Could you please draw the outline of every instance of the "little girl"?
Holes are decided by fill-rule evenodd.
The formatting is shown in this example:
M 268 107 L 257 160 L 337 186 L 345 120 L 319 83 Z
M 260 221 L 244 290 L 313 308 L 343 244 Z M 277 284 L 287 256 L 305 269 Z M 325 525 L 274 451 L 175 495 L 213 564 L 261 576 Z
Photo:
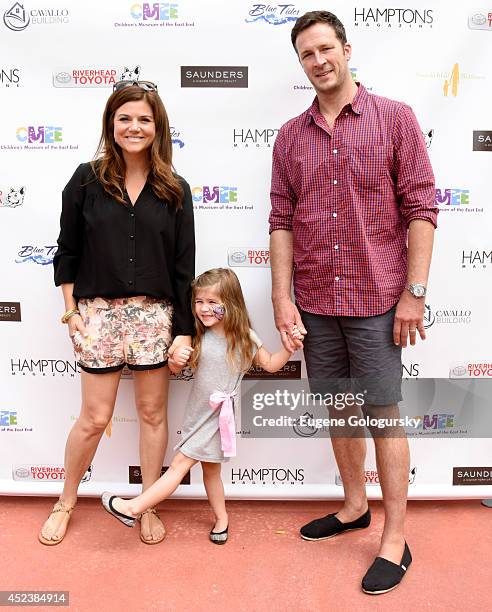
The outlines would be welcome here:
M 209 537 L 215 544 L 224 544 L 228 537 L 228 517 L 225 506 L 224 490 L 221 478 L 221 464 L 236 454 L 233 404 L 239 404 L 239 385 L 245 373 L 253 363 L 270 372 L 275 372 L 286 364 L 291 354 L 284 348 L 274 354 L 268 353 L 251 327 L 238 277 L 229 269 L 220 268 L 208 271 L 197 277 L 192 284 L 192 306 L 195 319 L 196 334 L 193 347 L 181 347 L 175 350 L 168 363 L 173 374 L 181 371 L 188 362 L 195 369 L 193 385 L 186 409 L 181 441 L 175 448 L 179 449 L 169 468 L 161 478 L 139 496 L 130 500 L 121 499 L 106 492 L 102 494 L 102 502 L 105 509 L 127 526 L 132 527 L 141 514 L 172 494 L 191 467 L 200 461 L 202 466 L 204 486 L 216 520 Z M 302 341 L 303 336 L 295 324 L 291 336 Z

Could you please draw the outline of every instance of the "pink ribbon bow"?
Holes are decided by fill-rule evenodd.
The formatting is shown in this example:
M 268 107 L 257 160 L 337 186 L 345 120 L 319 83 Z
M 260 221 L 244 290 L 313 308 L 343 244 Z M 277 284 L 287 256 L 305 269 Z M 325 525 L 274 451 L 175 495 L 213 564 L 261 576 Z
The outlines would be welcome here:
M 235 423 L 233 407 L 233 397 L 236 396 L 236 391 L 229 394 L 221 392 L 214 392 L 210 395 L 209 402 L 210 406 L 215 409 L 220 408 L 219 421 L 219 427 L 221 439 L 221 447 L 225 457 L 232 457 L 236 456 L 236 448 Z

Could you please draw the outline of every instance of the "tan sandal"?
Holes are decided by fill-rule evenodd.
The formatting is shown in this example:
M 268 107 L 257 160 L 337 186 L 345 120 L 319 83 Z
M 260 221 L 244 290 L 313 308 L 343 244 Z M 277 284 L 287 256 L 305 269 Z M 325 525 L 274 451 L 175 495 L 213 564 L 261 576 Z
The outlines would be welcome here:
M 59 544 L 64 538 L 66 534 L 67 529 L 71 514 L 75 506 L 69 507 L 64 502 L 59 500 L 55 504 L 48 520 L 54 513 L 61 512 L 66 513 L 65 531 L 61 537 L 57 539 L 52 539 L 48 540 L 42 535 L 42 531 L 38 534 L 38 538 L 39 542 L 45 545 L 49 546 L 53 546 Z M 58 528 L 59 529 L 62 527 L 63 523 L 61 523 Z
M 155 539 L 149 540 L 145 539 L 140 530 L 140 538 L 142 542 L 146 544 L 151 545 L 157 544 L 163 541 L 166 536 L 166 532 L 164 526 L 156 509 L 154 508 L 149 508 L 140 515 L 139 520 L 141 521 L 142 517 L 146 514 L 153 514 L 158 518 L 162 525 L 164 529 L 164 534 L 160 539 L 156 540 Z

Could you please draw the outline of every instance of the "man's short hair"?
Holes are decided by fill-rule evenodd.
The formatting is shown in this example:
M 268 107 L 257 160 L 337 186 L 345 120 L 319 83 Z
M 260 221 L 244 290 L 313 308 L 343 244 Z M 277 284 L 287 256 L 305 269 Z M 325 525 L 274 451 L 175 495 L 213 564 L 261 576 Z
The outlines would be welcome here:
M 291 37 L 292 43 L 297 54 L 296 41 L 299 34 L 306 29 L 317 23 L 323 23 L 329 25 L 334 29 L 336 37 L 343 46 L 347 43 L 347 39 L 344 26 L 337 16 L 330 12 L 326 11 L 310 11 L 298 18 L 291 32 Z

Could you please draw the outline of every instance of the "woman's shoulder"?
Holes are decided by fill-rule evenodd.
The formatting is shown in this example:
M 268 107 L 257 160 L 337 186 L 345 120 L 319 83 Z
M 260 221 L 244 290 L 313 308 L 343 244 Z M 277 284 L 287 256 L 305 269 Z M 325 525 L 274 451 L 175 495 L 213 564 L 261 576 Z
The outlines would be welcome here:
M 183 188 L 187 188 L 190 189 L 190 186 L 186 179 L 180 175 L 176 173 L 173 173 L 174 177 L 179 180 Z

